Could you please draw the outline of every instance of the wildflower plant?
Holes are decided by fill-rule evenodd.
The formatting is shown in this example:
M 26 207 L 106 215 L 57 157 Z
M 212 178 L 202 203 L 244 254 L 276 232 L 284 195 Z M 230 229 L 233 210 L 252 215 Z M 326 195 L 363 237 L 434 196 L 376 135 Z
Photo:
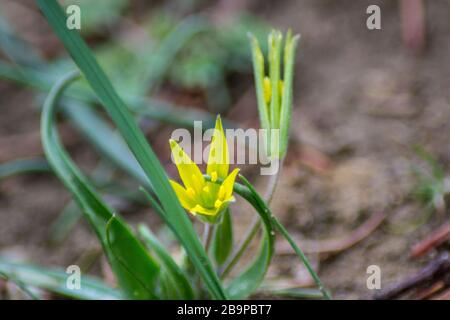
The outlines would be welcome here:
M 73 292 L 64 287 L 66 273 L 56 270 L 51 271 L 5 263 L 0 258 L 0 274 L 13 277 L 25 285 L 41 287 L 60 294 L 76 298 L 95 299 L 107 298 L 128 299 L 187 299 L 210 298 L 214 299 L 247 298 L 258 290 L 265 277 L 274 252 L 275 231 L 279 232 L 288 241 L 315 281 L 323 297 L 330 298 L 319 278 L 300 249 L 286 230 L 272 213 L 267 200 L 263 199 L 248 180 L 235 169 L 230 173 L 228 148 L 222 126 L 221 118 L 217 117 L 205 175 L 174 140 L 170 142 L 173 158 L 178 170 L 181 183 L 170 180 L 129 109 L 118 94 L 86 44 L 76 30 L 67 30 L 65 13 L 56 0 L 37 0 L 40 9 L 79 69 L 64 76 L 52 87 L 44 104 L 41 119 L 41 138 L 46 157 L 52 170 L 70 192 L 99 241 L 117 281 L 117 286 L 113 287 L 94 277 L 83 277 L 82 290 Z M 64 104 L 70 96 L 64 94 L 79 77 L 84 78 L 115 125 L 122 139 L 115 140 L 109 155 L 117 153 L 117 149 L 130 160 L 121 166 L 122 170 L 143 184 L 142 190 L 156 213 L 169 228 L 182 248 L 185 259 L 175 259 L 167 248 L 145 224 L 140 225 L 136 231 L 116 212 L 106 204 L 90 180 L 79 169 L 61 143 L 56 128 L 55 114 L 58 103 Z M 278 141 L 270 141 L 283 147 L 276 156 L 283 157 L 286 150 L 292 95 L 293 57 L 298 37 L 293 37 L 288 33 L 284 53 L 285 69 L 283 83 L 279 73 L 280 63 L 281 34 L 277 31 L 269 35 L 269 83 L 263 75 L 262 55 L 253 38 L 252 45 L 257 87 L 258 104 L 263 128 L 278 128 L 283 133 Z M 252 206 L 259 222 L 255 232 L 262 231 L 257 252 L 237 250 L 233 240 L 233 217 L 229 204 L 235 200 L 235 194 Z M 206 233 L 202 243 L 186 210 L 204 222 Z M 237 264 L 244 252 L 255 256 L 245 267 Z M 90 127 L 91 134 L 95 135 L 97 127 Z
M 268 75 L 265 71 L 265 60 L 258 41 L 253 35 L 249 35 L 251 43 L 256 93 L 261 127 L 267 131 L 266 138 L 266 151 L 268 156 L 272 158 L 283 158 L 287 150 L 292 109 L 294 65 L 296 48 L 300 37 L 299 35 L 292 36 L 292 31 L 288 31 L 286 37 L 283 52 L 282 47 L 283 37 L 281 31 L 273 30 L 268 37 Z M 272 134 L 274 130 L 279 130 L 278 134 Z
M 229 174 L 229 153 L 226 138 L 224 133 L 220 116 L 218 115 L 212 139 L 207 166 L 207 174 L 211 177 L 209 182 L 204 178 L 198 166 L 193 162 L 176 141 L 170 139 L 170 145 L 175 163 L 176 163 L 180 177 L 183 182 L 184 187 L 172 179 L 170 182 L 181 203 L 184 208 L 194 215 L 198 215 L 204 221 L 210 223 L 215 223 L 220 215 L 228 206 L 230 202 L 234 202 L 233 191 L 234 182 L 239 171 L 238 167 Z M 216 183 L 219 178 L 222 182 L 219 184 Z

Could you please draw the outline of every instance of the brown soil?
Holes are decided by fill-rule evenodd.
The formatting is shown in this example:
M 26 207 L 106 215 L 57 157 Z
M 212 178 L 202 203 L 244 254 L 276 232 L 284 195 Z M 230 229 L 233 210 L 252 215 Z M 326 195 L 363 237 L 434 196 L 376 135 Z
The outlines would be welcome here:
M 443 222 L 435 215 L 425 224 L 401 234 L 393 233 L 389 225 L 414 219 L 424 213 L 420 204 L 409 196 L 416 183 L 411 166 L 420 163 L 412 148 L 416 144 L 423 145 L 447 170 L 450 165 L 450 123 L 450 37 L 449 2 L 444 0 L 426 1 L 427 44 L 421 54 L 415 54 L 403 44 L 397 1 L 293 0 L 279 3 L 275 1 L 254 5 L 254 12 L 279 28 L 291 28 L 302 35 L 298 56 L 292 136 L 293 143 L 272 204 L 273 210 L 298 241 L 337 238 L 347 235 L 377 211 L 387 214 L 386 222 L 366 238 L 352 247 L 320 261 L 319 274 L 337 299 L 371 298 L 374 292 L 366 288 L 367 270 L 368 265 L 378 265 L 382 272 L 382 287 L 398 281 L 420 269 L 426 261 L 408 259 L 410 247 Z M 23 257 L 38 264 L 64 266 L 86 260 L 87 253 L 98 251 L 99 245 L 85 223 L 80 223 L 63 243 L 51 246 L 48 241 L 50 226 L 71 198 L 55 177 L 43 174 L 6 179 L 0 183 L 0 254 Z M 0 142 L 10 136 L 24 134 L 31 137 L 39 131 L 39 117 L 31 92 L 0 81 L 0 104 L 2 108 L 0 119 Z M 269 276 L 280 285 L 310 283 L 301 265 L 280 238 Z M 247 92 L 237 97 L 235 107 L 230 113 L 231 119 L 247 124 L 255 124 L 256 106 L 253 96 Z M 81 139 L 75 138 L 69 151 L 83 168 L 91 170 L 97 158 Z M 366 9 L 369 4 L 379 4 L 382 11 L 382 30 L 369 31 L 365 26 Z M 249 220 L 249 210 L 238 203 L 235 210 L 237 225 Z M 154 220 L 147 209 L 126 216 L 132 222 Z M 263 192 L 266 179 L 256 176 L 251 178 Z M 155 138 L 154 148 L 165 148 L 165 136 Z M 31 156 L 29 149 L 23 149 L 13 157 Z M 13 158 L 0 149 L 1 162 Z M 310 254 L 311 259 L 318 265 L 318 255 Z M 91 271 L 100 274 L 99 263 Z M 163 149 L 160 154 L 168 155 L 168 150 Z

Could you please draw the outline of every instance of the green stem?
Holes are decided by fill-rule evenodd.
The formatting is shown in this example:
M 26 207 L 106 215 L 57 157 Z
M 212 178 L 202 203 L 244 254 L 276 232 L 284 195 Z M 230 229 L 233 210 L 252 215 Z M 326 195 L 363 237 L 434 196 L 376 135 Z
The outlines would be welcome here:
M 204 223 L 203 238 L 203 242 L 205 249 L 206 253 L 208 254 L 212 239 L 212 233 L 213 235 L 212 229 L 213 229 L 210 223 Z
M 268 213 L 271 218 L 272 223 L 280 232 L 285 238 L 298 256 L 307 269 L 319 289 L 322 293 L 325 299 L 331 299 L 331 296 L 321 281 L 319 277 L 311 265 L 308 259 L 300 248 L 296 244 L 288 232 L 280 222 L 274 217 L 269 208 L 250 183 L 242 176 L 239 177 L 244 181 L 245 185 L 235 182 L 234 187 L 234 192 L 242 197 L 256 208 L 258 207 Z M 209 176 L 205 175 L 205 178 L 209 181 L 211 181 Z M 223 182 L 220 178 L 215 183 L 221 183 Z M 229 272 L 225 268 L 225 270 L 222 274 L 223 277 L 225 271 Z
M 261 226 L 261 221 L 259 216 L 255 215 L 243 239 L 240 243 L 237 248 L 228 261 L 225 266 L 221 275 L 222 280 L 228 275 L 240 259 L 249 246 L 251 242 L 258 232 Z M 269 179 L 265 195 L 265 201 L 268 206 L 272 200 L 279 178 L 284 158 L 280 160 L 280 164 L 279 169 L 276 174 L 270 176 Z
M 307 258 L 301 249 L 297 245 L 283 225 L 280 223 L 276 217 L 272 216 L 272 222 L 289 243 L 295 252 L 306 267 L 308 271 L 317 285 L 319 289 L 322 293 L 325 299 L 331 300 L 330 294 L 326 289 L 322 282 Z

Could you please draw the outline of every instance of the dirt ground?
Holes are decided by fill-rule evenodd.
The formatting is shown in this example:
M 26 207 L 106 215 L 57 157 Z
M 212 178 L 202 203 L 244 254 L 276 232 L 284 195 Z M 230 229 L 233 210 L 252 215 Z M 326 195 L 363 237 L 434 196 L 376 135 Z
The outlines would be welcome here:
M 399 281 L 419 270 L 427 262 L 427 258 L 413 260 L 409 258 L 411 247 L 446 219 L 435 215 L 417 228 L 399 233 L 392 230 L 392 225 L 403 225 L 424 214 L 420 203 L 409 196 L 416 184 L 412 168 L 422 162 L 413 151 L 414 145 L 421 145 L 436 158 L 445 169 L 450 169 L 450 90 L 450 6 L 447 0 L 426 1 L 426 44 L 422 53 L 413 53 L 402 41 L 398 1 L 295 0 L 248 5 L 252 12 L 279 28 L 291 28 L 302 36 L 298 53 L 294 100 L 295 106 L 292 127 L 292 142 L 272 205 L 273 211 L 294 235 L 301 247 L 317 240 L 340 239 L 347 236 L 375 214 L 386 214 L 386 220 L 369 235 L 354 245 L 327 256 L 310 253 L 322 279 L 337 299 L 370 299 L 374 293 L 366 287 L 368 265 L 378 265 L 382 273 L 382 288 Z M 56 245 L 49 244 L 50 227 L 70 198 L 57 179 L 47 173 L 10 178 L 0 183 L 0 251 L 2 255 L 20 256 L 41 265 L 65 266 L 81 262 L 88 270 L 100 247 L 84 222 L 78 224 L 63 243 Z M 35 107 L 34 95 L 26 90 L 0 81 L 0 147 L 25 136 L 38 144 L 39 114 Z M 268 277 L 279 285 L 308 285 L 310 281 L 300 263 L 280 238 Z M 246 126 L 257 125 L 257 114 L 251 78 L 243 78 L 245 90 L 236 97 L 228 118 Z M 70 152 L 84 168 L 91 168 L 97 157 L 80 138 L 70 143 Z M 366 9 L 369 4 L 379 4 L 382 11 L 382 30 L 371 30 L 365 28 Z M 18 150 L 0 150 L 0 161 L 39 153 L 39 149 L 22 148 L 18 145 Z M 250 220 L 249 208 L 235 204 L 234 216 L 238 234 L 245 222 Z M 161 158 L 168 154 L 168 148 L 164 144 L 170 132 L 169 128 L 151 140 Z M 141 209 L 125 215 L 128 221 L 156 222 L 149 209 Z M 265 179 L 252 174 L 248 172 L 260 191 L 264 189 Z M 101 264 L 97 260 L 90 269 L 92 273 L 101 273 Z

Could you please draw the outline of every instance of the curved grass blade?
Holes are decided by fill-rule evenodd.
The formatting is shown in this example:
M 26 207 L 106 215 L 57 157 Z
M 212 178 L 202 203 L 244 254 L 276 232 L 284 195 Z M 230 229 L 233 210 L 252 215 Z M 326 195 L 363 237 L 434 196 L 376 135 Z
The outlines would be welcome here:
M 32 173 L 51 172 L 51 169 L 46 160 L 42 158 L 31 158 L 27 159 L 19 159 L 4 163 L 0 164 L 0 180 L 19 174 L 28 173 Z
M 322 292 L 324 298 L 331 299 L 330 295 L 309 262 L 309 261 L 302 251 L 297 245 L 283 225 L 272 214 L 270 210 L 267 206 L 264 201 L 258 193 L 246 178 L 240 175 L 240 179 L 244 182 L 245 186 L 235 183 L 234 187 L 234 191 L 243 197 L 251 203 L 255 203 L 262 211 L 266 213 L 263 217 L 270 219 L 273 226 L 276 227 L 291 246 L 299 258 L 305 266 L 321 292 Z
M 118 167 L 133 177 L 140 183 L 151 189 L 153 189 L 142 169 L 124 142 L 114 129 L 109 126 L 99 115 L 98 113 L 82 103 L 74 101 L 64 101 L 64 113 L 69 116 L 70 120 L 74 122 L 77 128 L 94 146 L 103 155 L 114 163 Z
M 274 232 L 270 216 L 272 216 L 266 205 L 261 204 L 259 200 L 261 200 L 249 191 L 244 192 L 237 192 L 235 183 L 235 191 L 246 199 L 254 208 L 260 216 L 263 223 L 263 233 L 261 241 L 261 246 L 258 254 L 254 260 L 247 269 L 231 281 L 227 288 L 229 295 L 234 299 L 241 299 L 247 297 L 257 289 L 262 282 L 269 266 L 273 254 L 274 240 Z M 241 175 L 238 176 L 246 183 L 249 182 Z M 241 188 L 242 191 L 245 189 Z
M 63 10 L 55 0 L 37 0 L 37 3 L 54 31 L 58 36 L 98 97 L 116 125 L 134 155 L 154 187 L 157 196 L 164 210 L 165 221 L 171 226 L 177 237 L 182 244 L 213 298 L 218 299 L 226 299 L 226 294 L 207 256 L 189 219 L 181 205 L 168 181 L 168 178 L 164 170 L 126 106 L 115 90 L 89 49 L 76 30 L 67 30 L 66 25 L 66 17 Z
M 116 276 L 121 288 L 129 298 L 142 299 L 155 298 L 155 291 L 149 291 L 147 286 L 143 286 L 140 279 L 146 279 L 146 283 L 155 283 L 157 263 L 148 256 L 144 256 L 142 246 L 137 246 L 136 243 L 130 242 L 121 244 L 130 251 L 130 255 L 134 255 L 141 257 L 140 262 L 142 266 L 141 273 L 139 279 L 135 276 L 136 270 L 131 273 L 115 258 L 107 241 L 106 229 L 108 222 L 113 215 L 111 210 L 100 198 L 93 190 L 90 184 L 72 161 L 60 143 L 54 123 L 54 115 L 56 102 L 66 86 L 78 77 L 78 74 L 72 73 L 65 77 L 53 87 L 46 100 L 43 109 L 41 121 L 41 128 L 42 142 L 47 159 L 52 167 L 54 172 L 71 192 L 89 223 L 98 237 L 108 258 L 112 268 Z M 122 230 L 127 230 L 123 224 Z
M 19 281 L 27 286 L 32 287 L 41 288 L 49 291 L 70 298 L 91 300 L 89 299 L 101 300 L 124 299 L 119 290 L 110 287 L 100 280 L 90 276 L 81 275 L 80 289 L 76 290 L 69 289 L 66 284 L 68 275 L 64 270 L 58 269 L 52 269 L 41 267 L 26 263 L 9 262 L 0 258 L 0 274 L 3 274 L 14 281 Z
M 165 282 L 167 285 L 165 287 L 167 292 L 165 297 L 168 299 L 186 299 L 190 300 L 195 299 L 195 295 L 186 275 L 175 262 L 162 244 L 158 240 L 148 227 L 142 224 L 138 228 L 139 233 L 147 247 L 154 252 L 154 253 L 159 259 L 161 266 L 161 275 L 165 275 L 164 281 L 161 277 L 161 282 Z

